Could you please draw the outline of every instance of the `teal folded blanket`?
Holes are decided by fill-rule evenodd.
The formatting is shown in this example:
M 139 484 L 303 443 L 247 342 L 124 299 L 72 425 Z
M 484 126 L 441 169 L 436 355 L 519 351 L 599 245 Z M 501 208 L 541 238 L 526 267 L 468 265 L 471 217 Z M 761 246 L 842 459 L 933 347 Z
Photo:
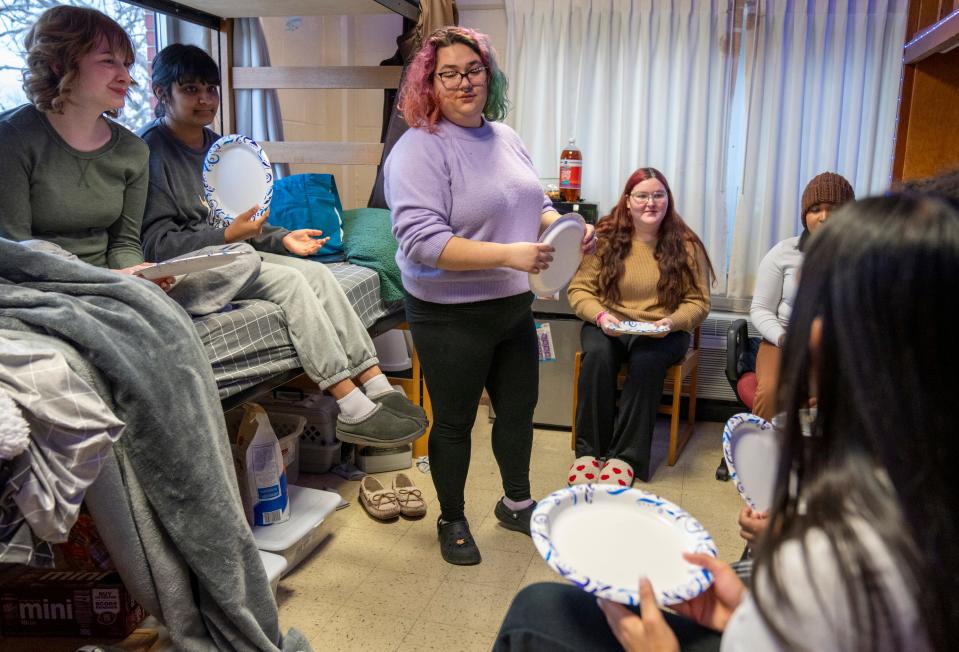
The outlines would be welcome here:
M 387 303 L 402 300 L 404 296 L 399 269 L 395 260 L 397 244 L 391 230 L 390 212 L 386 209 L 368 208 L 345 210 L 342 215 L 344 236 L 343 241 L 343 249 L 349 263 L 373 269 L 379 274 L 382 300 Z

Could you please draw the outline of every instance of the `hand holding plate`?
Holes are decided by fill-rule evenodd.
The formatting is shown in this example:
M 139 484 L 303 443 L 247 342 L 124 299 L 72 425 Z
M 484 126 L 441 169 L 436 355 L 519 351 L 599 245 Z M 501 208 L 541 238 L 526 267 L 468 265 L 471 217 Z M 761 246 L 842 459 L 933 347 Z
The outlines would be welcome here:
M 595 226 L 591 224 L 585 224 L 585 231 L 582 240 L 582 245 L 581 250 L 583 254 L 590 254 L 594 252 L 596 248 L 597 242 L 595 228 Z
M 553 259 L 552 255 L 554 248 L 550 245 L 542 243 L 524 242 L 507 244 L 505 266 L 514 269 L 530 273 L 537 273 L 548 268 Z
M 623 333 L 615 328 L 622 322 L 608 311 L 602 315 L 598 321 L 598 324 L 604 334 L 613 337 L 618 337 Z
M 289 232 L 282 241 L 285 248 L 291 253 L 298 256 L 309 256 L 317 253 L 330 239 L 330 237 L 320 238 L 323 234 L 322 230 L 312 229 L 301 229 Z
M 674 327 L 674 321 L 667 317 L 652 323 L 655 328 L 662 328 L 667 329 L 661 332 L 657 332 L 650 334 L 651 337 L 662 338 L 664 337 L 672 331 Z
M 639 586 L 641 616 L 638 616 L 621 605 L 607 600 L 598 599 L 597 603 L 604 614 L 613 634 L 627 652 L 679 652 L 680 648 L 676 637 L 660 611 L 651 583 L 647 578 L 641 578 Z
M 259 209 L 259 205 L 254 205 L 253 207 L 237 216 L 224 230 L 224 238 L 226 243 L 231 243 L 244 241 L 260 235 L 269 215 L 269 210 L 262 214 L 262 219 L 255 218 L 255 214 Z
M 746 590 L 745 584 L 741 581 L 730 565 L 709 555 L 697 553 L 683 553 L 683 558 L 689 563 L 703 568 L 711 574 L 713 581 L 709 588 L 695 598 L 670 606 L 674 611 L 716 631 L 723 631 L 731 616 L 742 600 Z
M 126 268 L 114 270 L 119 273 L 137 276 L 142 278 L 141 271 L 155 267 L 156 263 L 145 262 L 134 266 Z M 145 279 L 159 286 L 165 292 L 169 292 L 175 283 L 175 277 L 161 277 L 153 279 Z

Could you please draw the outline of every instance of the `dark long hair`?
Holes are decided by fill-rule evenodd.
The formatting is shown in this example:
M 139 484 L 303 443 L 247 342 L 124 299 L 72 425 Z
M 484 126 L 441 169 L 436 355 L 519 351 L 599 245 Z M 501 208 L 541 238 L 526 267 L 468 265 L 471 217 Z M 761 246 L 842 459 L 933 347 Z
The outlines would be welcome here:
M 642 181 L 654 178 L 662 182 L 668 197 L 668 204 L 665 215 L 659 227 L 659 235 L 654 254 L 658 264 L 660 275 L 657 287 L 658 302 L 669 312 L 676 310 L 688 290 L 698 283 L 697 263 L 691 260 L 690 249 L 702 254 L 708 268 L 707 281 L 710 285 L 716 276 L 702 241 L 685 223 L 675 209 L 673 196 L 669 185 L 663 174 L 654 168 L 647 167 L 635 170 L 627 181 L 622 195 L 610 214 L 602 219 L 596 227 L 598 242 L 597 254 L 600 262 L 600 272 L 598 282 L 599 295 L 605 305 L 620 305 L 621 299 L 618 283 L 625 271 L 625 259 L 631 251 L 634 226 L 627 201 L 633 187 Z
M 879 562 L 857 533 L 857 525 L 868 524 L 888 551 L 914 601 L 933 649 L 946 650 L 959 626 L 959 602 L 953 593 L 959 569 L 955 507 L 959 446 L 953 414 L 959 390 L 959 345 L 954 337 L 959 305 L 959 212 L 942 200 L 914 195 L 891 195 L 849 203 L 811 238 L 784 348 L 778 400 L 787 413 L 777 492 L 768 529 L 757 555 L 755 574 L 768 573 L 770 593 L 755 595 L 762 618 L 790 648 L 802 649 L 803 632 L 784 632 L 776 624 L 776 616 L 792 608 L 786 580 L 774 562 L 777 551 L 788 541 L 798 542 L 809 560 L 806 534 L 820 531 L 829 540 L 854 621 L 842 625 L 856 636 L 859 650 L 908 648 L 896 627 L 895 605 L 884 589 Z M 817 398 L 817 414 L 808 437 L 802 435 L 799 414 L 814 394 Z M 822 340 L 817 352 L 810 351 L 810 334 L 816 329 Z
M 151 86 L 158 100 L 155 110 L 156 117 L 164 117 L 166 110 L 166 103 L 171 96 L 173 83 L 183 84 L 191 82 L 220 86 L 221 81 L 220 72 L 216 63 L 209 54 L 197 46 L 176 43 L 163 48 L 156 56 L 152 64 Z

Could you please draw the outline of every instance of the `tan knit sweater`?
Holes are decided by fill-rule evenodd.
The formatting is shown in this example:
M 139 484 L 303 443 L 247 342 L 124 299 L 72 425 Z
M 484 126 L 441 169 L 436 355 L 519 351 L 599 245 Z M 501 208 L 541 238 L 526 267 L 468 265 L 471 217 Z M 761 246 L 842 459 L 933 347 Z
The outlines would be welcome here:
M 658 265 L 654 257 L 655 244 L 634 240 L 630 251 L 625 260 L 625 271 L 619 282 L 622 301 L 619 305 L 605 305 L 600 301 L 598 292 L 599 258 L 595 255 L 586 255 L 568 287 L 568 296 L 570 304 L 581 319 L 593 323 L 600 312 L 606 310 L 619 319 L 653 322 L 666 317 L 673 319 L 674 329 L 691 332 L 704 321 L 710 309 L 710 297 L 706 259 L 701 252 L 690 247 L 690 255 L 696 257 L 694 269 L 697 273 L 698 283 L 688 290 L 683 300 L 674 312 L 668 313 L 658 301 L 656 288 L 660 277 Z

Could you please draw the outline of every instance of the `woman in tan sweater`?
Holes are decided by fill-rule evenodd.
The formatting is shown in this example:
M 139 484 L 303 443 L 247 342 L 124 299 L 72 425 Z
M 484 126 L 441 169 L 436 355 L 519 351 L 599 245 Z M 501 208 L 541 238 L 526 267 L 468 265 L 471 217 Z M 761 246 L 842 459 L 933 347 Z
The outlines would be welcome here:
M 675 207 L 667 179 L 655 168 L 639 168 L 629 178 L 615 208 L 597 224 L 597 253 L 586 256 L 568 288 L 568 298 L 577 315 L 585 321 L 581 334 L 583 361 L 579 382 L 579 405 L 576 417 L 576 460 L 568 473 L 570 484 L 593 482 L 631 485 L 635 477 L 649 481 L 652 435 L 667 368 L 681 359 L 689 345 L 691 332 L 706 318 L 710 308 L 709 286 L 715 275 L 701 239 L 683 222 Z M 630 335 L 616 330 L 622 321 L 651 322 L 669 330 L 655 335 Z M 616 378 L 623 363 L 628 363 L 628 373 L 617 411 Z

